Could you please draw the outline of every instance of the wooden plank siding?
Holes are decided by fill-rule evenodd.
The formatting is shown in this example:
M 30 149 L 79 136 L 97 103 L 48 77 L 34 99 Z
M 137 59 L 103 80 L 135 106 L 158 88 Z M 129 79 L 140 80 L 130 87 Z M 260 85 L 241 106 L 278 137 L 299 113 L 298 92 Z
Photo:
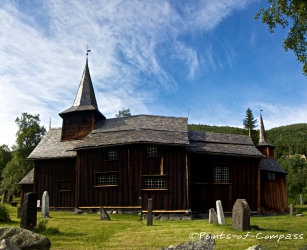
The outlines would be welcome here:
M 218 156 L 202 154 L 190 154 L 190 168 L 191 200 L 191 205 L 192 211 L 207 212 L 211 208 L 216 206 L 216 200 L 221 200 L 225 212 L 232 212 L 232 207 L 236 199 L 246 199 L 252 211 L 258 211 L 258 202 L 257 198 L 259 159 L 254 159 L 242 157 L 238 157 Z M 229 166 L 229 183 L 214 183 L 214 166 Z
M 269 171 L 261 171 L 261 208 L 262 212 L 266 213 L 277 212 L 285 212 L 288 208 L 288 204 L 286 190 L 286 185 L 285 176 L 284 174 L 275 172 L 275 181 L 270 180 L 269 181 L 267 176 L 268 172 Z
M 75 207 L 74 195 L 76 182 L 75 181 L 76 173 L 75 168 L 76 162 L 76 158 L 64 158 L 62 159 L 38 160 L 35 161 L 34 168 L 34 176 L 35 176 L 33 188 L 33 192 L 37 195 L 38 199 L 41 199 L 44 191 L 48 191 L 49 197 L 49 202 L 50 206 L 59 207 Z M 70 182 L 70 190 L 64 191 L 60 191 L 60 181 Z
M 185 152 L 184 148 L 163 146 L 158 146 L 158 155 L 150 157 L 146 155 L 146 145 L 136 145 L 122 146 L 111 148 L 105 148 L 77 151 L 80 158 L 80 193 L 79 197 L 80 201 L 78 206 L 82 207 L 87 206 L 137 206 L 139 196 L 143 197 L 143 209 L 147 209 L 147 199 L 152 197 L 154 209 L 163 210 L 175 210 L 188 208 L 187 202 L 185 164 Z M 160 177 L 165 178 L 166 187 L 162 189 L 153 189 L 151 190 L 145 189 L 145 177 Z M 109 174 L 107 173 L 116 175 L 116 185 L 97 185 L 96 174 Z M 117 159 L 111 160 L 107 160 L 107 153 L 108 149 L 117 149 Z M 161 161 L 163 164 L 163 175 L 160 175 L 161 171 Z

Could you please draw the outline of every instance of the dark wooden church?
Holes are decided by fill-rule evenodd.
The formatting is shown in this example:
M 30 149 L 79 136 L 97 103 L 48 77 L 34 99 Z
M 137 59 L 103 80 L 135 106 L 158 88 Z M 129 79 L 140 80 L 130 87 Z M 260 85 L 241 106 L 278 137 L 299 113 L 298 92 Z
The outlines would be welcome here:
M 98 109 L 87 61 L 73 106 L 59 114 L 63 120 L 62 128 L 51 128 L 27 159 L 33 161 L 33 170 L 19 183 L 22 187 L 21 197 L 25 192 L 34 191 L 39 197 L 48 190 L 51 207 L 62 208 L 97 208 L 101 206 L 108 208 L 138 208 L 138 197 L 143 197 L 143 210 L 147 210 L 147 198 L 153 198 L 153 207 L 156 212 L 182 212 L 188 209 L 197 212 L 207 212 L 209 208 L 215 207 L 215 200 L 222 200 L 224 211 L 230 212 L 236 199 L 243 198 L 247 200 L 252 211 L 283 211 L 288 208 L 285 185 L 285 172 L 274 159 L 274 146 L 267 143 L 261 117 L 262 138 L 256 148 L 249 136 L 188 131 L 188 118 L 145 115 L 107 119 Z

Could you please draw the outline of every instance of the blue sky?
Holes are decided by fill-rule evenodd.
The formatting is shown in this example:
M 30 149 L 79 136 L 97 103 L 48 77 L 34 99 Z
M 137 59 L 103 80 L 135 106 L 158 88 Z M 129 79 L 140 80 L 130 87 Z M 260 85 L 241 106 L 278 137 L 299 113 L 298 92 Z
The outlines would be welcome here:
M 158 0 L 152 1 L 134 0 L 124 1 L 79 0 L 70 1 L 50 0 L 46 1 L 30 0 L 1 0 L 0 8 L 0 144 L 14 145 L 17 128 L 14 121 L 21 113 L 40 114 L 41 124 L 48 127 L 50 117 L 53 127 L 60 127 L 62 120 L 57 114 L 72 106 L 85 64 L 86 45 L 90 47 L 89 66 L 99 108 L 107 118 L 113 118 L 122 107 L 130 109 L 133 115 L 144 114 L 183 117 L 189 116 L 189 123 L 243 127 L 242 123 L 247 108 L 251 109 L 258 120 L 261 106 L 266 129 L 279 126 L 297 123 L 305 123 L 307 119 L 307 79 L 301 74 L 301 65 L 297 63 L 293 51 L 285 52 L 282 46 L 282 41 L 288 31 L 278 28 L 273 35 L 269 33 L 267 25 L 253 17 L 263 7 L 268 5 L 266 0 L 234 0 L 174 1 Z

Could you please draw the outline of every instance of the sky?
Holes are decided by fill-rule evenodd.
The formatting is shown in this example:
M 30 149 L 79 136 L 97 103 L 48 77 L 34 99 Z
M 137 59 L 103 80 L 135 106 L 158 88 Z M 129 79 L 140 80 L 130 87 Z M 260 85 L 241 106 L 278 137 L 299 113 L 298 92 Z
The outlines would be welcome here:
M 253 17 L 262 8 L 268 7 L 267 0 L 195 0 L 191 1 L 181 0 L 113 0 L 72 0 L 68 1 L 56 0 L 0 0 L 0 144 L 7 144 L 11 146 L 15 143 L 17 128 L 14 120 L 24 112 L 40 115 L 41 124 L 48 129 L 50 118 L 52 127 L 61 127 L 62 121 L 58 114 L 73 105 L 85 64 L 87 46 L 91 51 L 88 58 L 90 71 L 100 112 L 108 118 L 113 118 L 123 108 L 130 108 L 132 115 L 146 114 L 179 117 L 188 117 L 189 124 L 199 124 L 242 127 L 246 111 L 249 107 L 258 121 L 261 107 L 265 129 L 297 123 L 307 123 L 307 81 L 292 51 L 285 52 L 282 46 L 282 41 L 289 31 L 278 27 L 272 35 L 268 30 L 268 26 Z

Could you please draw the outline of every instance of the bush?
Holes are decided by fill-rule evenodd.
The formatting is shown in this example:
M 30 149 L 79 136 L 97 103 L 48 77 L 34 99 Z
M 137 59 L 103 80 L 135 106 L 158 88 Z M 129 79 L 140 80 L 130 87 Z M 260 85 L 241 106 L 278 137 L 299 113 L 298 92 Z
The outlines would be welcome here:
M 9 211 L 7 207 L 3 204 L 0 204 L 0 221 L 10 221 Z

